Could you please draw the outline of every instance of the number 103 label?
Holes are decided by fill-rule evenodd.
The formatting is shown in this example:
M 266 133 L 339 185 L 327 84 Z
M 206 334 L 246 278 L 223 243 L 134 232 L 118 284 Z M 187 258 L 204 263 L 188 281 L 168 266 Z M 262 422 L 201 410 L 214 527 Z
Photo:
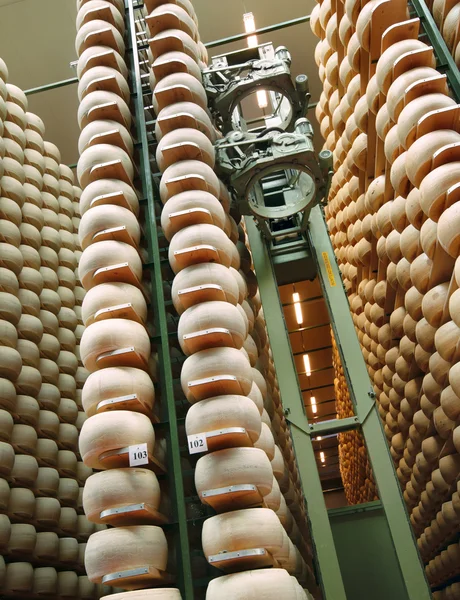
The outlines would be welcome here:
M 192 435 L 188 436 L 188 444 L 189 454 L 193 454 L 206 452 L 208 449 L 206 436 L 203 434 Z
M 149 463 L 148 451 L 146 442 L 144 444 L 129 446 L 129 467 L 145 465 Z

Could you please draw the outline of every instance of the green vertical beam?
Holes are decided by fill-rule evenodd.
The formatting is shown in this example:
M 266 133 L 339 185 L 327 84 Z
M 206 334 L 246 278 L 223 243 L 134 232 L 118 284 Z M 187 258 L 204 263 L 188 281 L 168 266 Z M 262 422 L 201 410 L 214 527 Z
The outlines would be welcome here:
M 159 361 L 161 372 L 162 399 L 166 404 L 169 424 L 170 444 L 168 450 L 170 463 L 172 467 L 172 481 L 171 492 L 174 499 L 175 516 L 177 520 L 179 545 L 177 567 L 180 571 L 178 585 L 181 589 L 183 600 L 194 600 L 194 595 L 184 488 L 182 473 L 179 438 L 170 354 L 161 265 L 158 234 L 156 224 L 155 196 L 152 179 L 142 88 L 142 84 L 135 26 L 135 10 L 132 0 L 125 0 L 125 5 L 128 10 L 128 28 L 132 50 L 132 67 L 131 78 L 136 94 L 134 99 L 136 124 L 138 140 L 141 145 L 139 149 L 140 163 L 140 174 L 143 186 L 143 191 L 147 200 L 146 231 L 153 268 L 154 287 L 152 291 L 155 311 L 158 321 L 158 328 L 161 339 L 158 347 Z
M 419 556 L 403 499 L 376 405 L 370 381 L 350 313 L 348 301 L 334 254 L 323 213 L 322 207 L 318 205 L 312 209 L 309 222 L 308 235 L 312 251 L 315 255 L 324 296 L 328 306 L 332 326 L 355 410 L 360 422 L 373 471 L 406 588 L 409 600 L 429 600 L 431 596 Z
M 276 280 L 267 247 L 252 217 L 246 217 L 245 220 L 267 326 L 284 410 L 289 423 L 301 481 L 306 500 L 308 516 L 319 566 L 321 584 L 327 600 L 346 600 L 346 596 L 339 565 L 313 448 L 312 441 L 308 432 L 309 425 L 305 414 L 303 400 L 299 385 L 288 334 L 286 328 Z

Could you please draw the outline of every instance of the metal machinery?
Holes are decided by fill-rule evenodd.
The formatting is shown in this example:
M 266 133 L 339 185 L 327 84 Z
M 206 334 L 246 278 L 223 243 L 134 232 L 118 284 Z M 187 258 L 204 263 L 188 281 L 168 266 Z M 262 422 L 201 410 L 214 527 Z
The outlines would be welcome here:
M 347 598 L 347 587 L 341 576 L 340 559 L 334 549 L 334 540 L 324 501 L 313 452 L 312 438 L 359 428 L 363 433 L 381 500 L 372 506 L 386 523 L 395 552 L 393 569 L 399 567 L 404 582 L 398 590 L 398 598 L 429 598 L 429 593 L 374 400 L 374 395 L 360 350 L 323 215 L 322 204 L 326 202 L 332 166 L 332 152 L 325 150 L 317 156 L 313 148 L 313 128 L 302 112 L 293 123 L 294 107 L 298 106 L 298 90 L 288 80 L 288 60 L 281 61 L 279 56 L 289 57 L 287 50 L 275 51 L 273 60 L 256 61 L 245 63 L 246 77 L 224 86 L 221 93 L 216 92 L 217 85 L 208 85 L 211 107 L 229 111 L 217 118 L 225 127 L 233 123 L 233 130 L 216 143 L 216 158 L 219 171 L 233 191 L 235 201 L 245 220 L 270 338 L 275 341 L 273 351 L 286 418 L 290 424 L 318 560 L 320 577 L 326 598 Z M 316 276 L 320 279 L 353 402 L 355 416 L 312 424 L 306 417 L 277 289 L 279 284 Z M 242 99 L 264 88 L 270 97 L 275 112 L 250 130 L 241 110 Z M 239 52 L 216 58 L 216 67 L 209 69 L 213 82 L 216 71 L 225 76 L 227 66 L 232 65 Z M 307 77 L 301 76 L 303 91 L 307 89 Z M 270 45 L 264 44 L 258 51 L 265 53 Z M 265 78 L 260 74 L 260 61 L 264 65 Z M 283 105 L 293 107 L 288 111 L 280 112 Z M 367 507 L 361 504 L 360 509 L 364 515 Z
M 220 172 L 234 191 L 234 200 L 245 219 L 270 339 L 276 340 L 272 347 L 285 414 L 290 426 L 307 506 L 307 512 L 316 551 L 317 573 L 325 600 L 356 598 L 425 600 L 430 596 L 373 397 L 373 393 L 350 315 L 348 303 L 325 223 L 321 204 L 327 196 L 332 161 L 329 153 L 314 154 L 311 125 L 306 118 L 309 97 L 307 77 L 301 75 L 293 84 L 290 73 L 290 56 L 285 48 L 274 50 L 270 43 L 258 47 L 216 56 L 203 74 L 211 111 L 226 135 L 215 144 Z M 180 443 L 184 425 L 185 405 L 175 400 L 176 364 L 170 353 L 169 304 L 165 299 L 163 282 L 167 278 L 164 240 L 158 234 L 159 206 L 151 147 L 155 145 L 154 126 L 145 56 L 148 47 L 141 3 L 125 0 L 131 69 L 131 78 L 144 206 L 147 214 L 149 262 L 144 266 L 151 271 L 152 289 L 160 372 L 159 378 L 165 412 L 158 426 L 163 428 L 169 443 L 169 466 L 173 476 L 171 495 L 174 522 L 166 526 L 175 542 L 178 585 L 185 600 L 192 600 L 213 576 L 212 571 L 203 572 L 202 578 L 192 577 L 192 563 L 199 555 L 201 523 L 208 515 L 204 507 L 198 512 L 193 501 L 193 463 Z M 312 279 L 317 275 L 320 279 L 354 407 L 354 417 L 311 423 L 306 416 L 278 294 L 278 285 L 302 279 Z M 380 500 L 327 514 L 312 444 L 315 437 L 359 428 L 364 436 Z M 452 61 L 423 2 L 414 0 L 413 8 L 421 18 L 456 93 L 460 90 L 458 79 L 453 74 Z M 245 116 L 249 96 L 261 90 L 267 91 L 274 112 L 262 122 Z M 255 32 L 261 34 L 309 21 L 308 16 Z M 30 90 L 29 94 L 75 83 L 76 78 Z M 248 36 L 244 34 L 208 44 L 209 48 L 244 39 Z M 354 537 L 359 538 L 360 552 L 349 552 Z M 365 582 L 362 596 L 356 593 L 358 576 Z M 374 553 L 375 535 L 379 536 L 380 552 Z M 390 568 L 393 576 L 392 588 L 386 580 Z

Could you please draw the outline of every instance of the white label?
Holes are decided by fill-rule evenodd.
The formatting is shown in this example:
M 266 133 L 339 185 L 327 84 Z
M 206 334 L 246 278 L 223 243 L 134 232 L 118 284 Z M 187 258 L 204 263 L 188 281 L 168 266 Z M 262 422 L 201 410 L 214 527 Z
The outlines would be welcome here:
M 144 465 L 149 463 L 149 460 L 147 447 L 147 443 L 144 444 L 129 446 L 129 466 L 131 467 Z
M 188 442 L 189 454 L 193 454 L 206 452 L 208 450 L 207 439 L 204 434 L 197 434 L 188 436 Z

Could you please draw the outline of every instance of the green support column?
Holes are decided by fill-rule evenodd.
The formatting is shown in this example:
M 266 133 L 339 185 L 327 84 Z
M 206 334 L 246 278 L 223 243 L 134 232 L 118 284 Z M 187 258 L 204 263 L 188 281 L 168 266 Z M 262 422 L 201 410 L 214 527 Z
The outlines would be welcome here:
M 309 426 L 304 407 L 283 314 L 276 281 L 266 244 L 251 217 L 245 217 L 246 225 L 266 321 L 284 410 L 289 423 L 301 481 L 306 501 L 313 541 L 319 565 L 320 582 L 327 600 L 346 600 L 346 596 L 320 480 L 311 439 L 309 433 Z
M 332 326 L 357 417 L 361 425 L 379 494 L 385 513 L 407 592 L 407 597 L 411 600 L 429 600 L 431 596 L 420 559 L 402 495 L 375 402 L 371 385 L 351 316 L 348 303 L 328 232 L 321 205 L 312 209 L 309 222 L 308 235 L 312 251 L 315 255 L 324 296 L 328 306 Z
M 135 10 L 140 7 L 134 5 L 132 0 L 124 0 L 127 11 L 127 31 L 132 50 L 131 55 L 131 83 L 135 94 L 134 103 L 136 128 L 140 162 L 139 169 L 143 192 L 147 201 L 145 217 L 146 230 L 149 252 L 149 258 L 153 265 L 152 301 L 161 340 L 158 344 L 158 364 L 160 375 L 161 398 L 166 407 L 169 435 L 168 455 L 171 499 L 173 516 L 176 521 L 173 525 L 176 555 L 176 566 L 178 578 L 177 585 L 181 591 L 183 600 L 194 600 L 194 595 L 185 498 L 178 429 L 169 343 L 169 339 L 163 285 L 155 203 L 155 196 L 150 165 L 150 155 L 146 125 L 141 75 L 135 25 Z

